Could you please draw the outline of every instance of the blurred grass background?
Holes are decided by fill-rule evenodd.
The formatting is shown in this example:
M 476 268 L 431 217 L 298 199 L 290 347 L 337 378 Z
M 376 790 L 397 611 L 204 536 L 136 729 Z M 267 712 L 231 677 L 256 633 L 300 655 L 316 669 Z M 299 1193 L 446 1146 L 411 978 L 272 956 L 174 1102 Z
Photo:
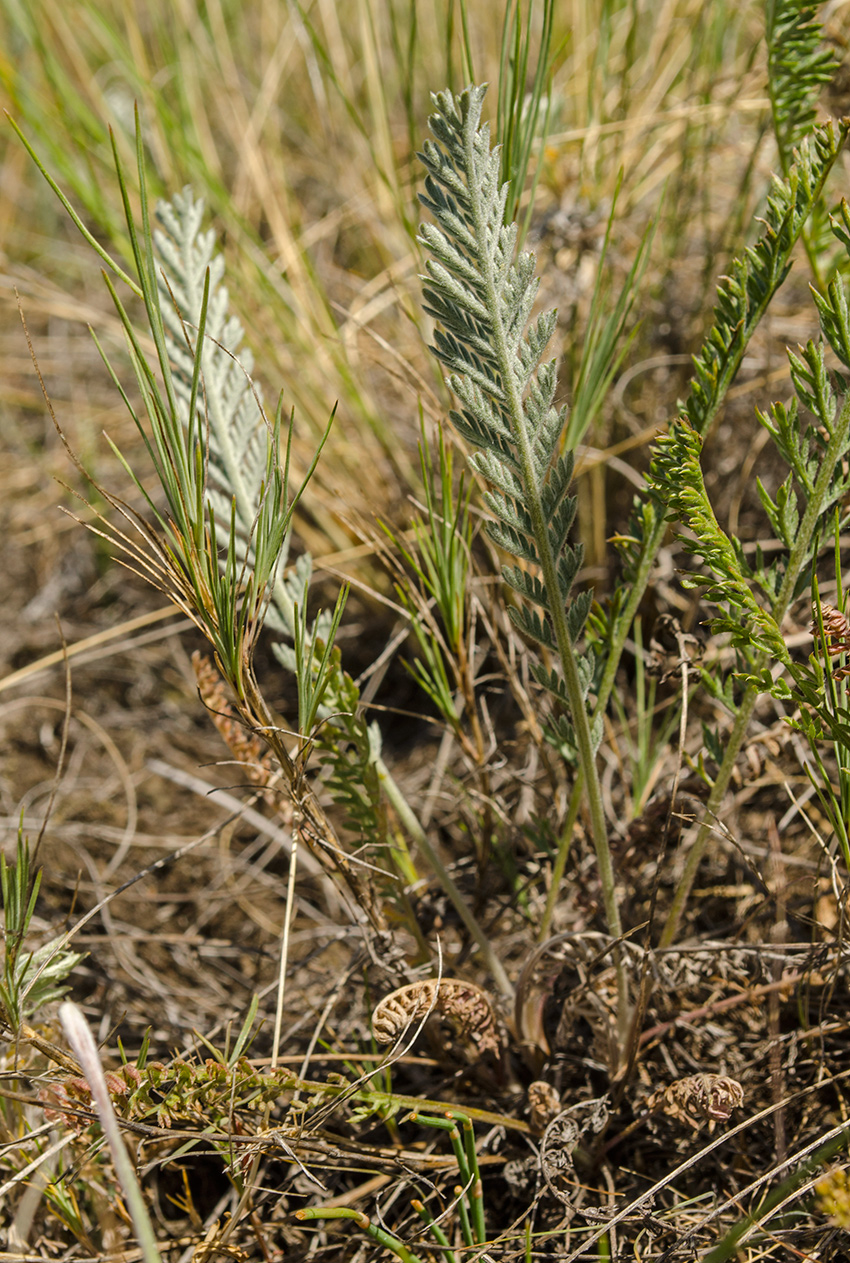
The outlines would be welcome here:
M 286 410 L 294 406 L 302 461 L 336 405 L 334 434 L 297 530 L 319 557 L 351 547 L 349 520 L 396 507 L 417 483 L 418 410 L 440 417 L 447 402 L 427 349 L 428 330 L 420 311 L 416 147 L 424 136 L 431 89 L 489 80 L 492 114 L 510 74 L 500 11 L 482 3 L 363 0 L 352 3 L 131 3 L 18 4 L 5 0 L 0 9 L 0 88 L 5 104 L 95 235 L 127 255 L 106 128 L 112 126 L 124 161 L 132 169 L 134 102 L 139 111 L 154 192 L 163 196 L 191 183 L 225 243 L 230 288 L 269 399 L 282 388 Z M 602 299 L 612 306 L 650 221 L 658 216 L 651 268 L 642 282 L 639 311 L 644 327 L 635 352 L 675 357 L 689 350 L 700 331 L 692 322 L 761 195 L 771 155 L 762 144 L 766 114 L 759 6 L 674 0 L 575 0 L 553 6 L 546 108 L 540 115 L 529 177 L 537 180 L 529 237 L 545 272 L 543 301 L 558 303 L 562 390 L 574 395 L 602 239 L 617 180 L 623 176 Z M 43 412 L 14 309 L 13 286 L 18 288 L 61 419 L 75 447 L 98 464 L 109 457 L 97 434 L 104 426 L 122 443 L 127 423 L 97 391 L 104 375 L 86 337 L 89 322 L 112 350 L 118 331 L 90 255 L 9 127 L 0 136 L 3 201 L 0 217 L 4 312 L 4 441 L 13 451 L 22 444 L 21 412 Z M 607 402 L 589 439 L 595 448 L 634 438 L 662 417 L 629 414 Z M 545 6 L 539 2 L 518 15 L 529 35 L 528 84 L 538 61 Z M 608 525 L 599 484 L 592 501 L 597 562 Z

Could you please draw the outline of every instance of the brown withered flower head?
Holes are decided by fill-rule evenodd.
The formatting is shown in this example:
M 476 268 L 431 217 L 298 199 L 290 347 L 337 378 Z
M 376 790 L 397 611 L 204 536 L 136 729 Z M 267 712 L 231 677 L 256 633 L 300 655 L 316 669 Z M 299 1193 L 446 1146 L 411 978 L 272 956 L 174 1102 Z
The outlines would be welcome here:
M 845 615 L 837 609 L 829 605 L 822 605 L 821 610 L 824 634 L 824 648 L 829 656 L 833 657 L 846 653 L 850 654 L 850 625 Z M 840 680 L 850 675 L 850 666 L 839 666 L 833 670 L 833 679 Z M 816 608 L 813 608 L 813 620 L 809 630 L 814 637 L 819 637 L 819 627 Z

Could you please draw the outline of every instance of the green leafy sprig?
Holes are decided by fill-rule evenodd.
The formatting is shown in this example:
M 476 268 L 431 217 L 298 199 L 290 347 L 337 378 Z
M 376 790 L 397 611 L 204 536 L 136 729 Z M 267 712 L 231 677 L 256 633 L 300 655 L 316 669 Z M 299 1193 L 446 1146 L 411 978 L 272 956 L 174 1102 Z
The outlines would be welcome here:
M 763 231 L 758 241 L 732 262 L 728 275 L 719 286 L 713 324 L 699 353 L 694 358 L 694 376 L 680 415 L 703 440 L 707 436 L 741 364 L 746 348 L 768 307 L 790 270 L 792 253 L 803 228 L 813 210 L 850 131 L 850 122 L 828 122 L 802 144 L 786 179 L 775 178 L 763 219 Z M 667 512 L 646 498 L 637 499 L 628 535 L 619 540 L 631 589 L 614 630 L 600 685 L 597 706 L 603 710 L 607 705 L 625 642 L 647 586 L 667 528 Z M 672 486 L 659 489 L 662 505 L 675 490 Z
M 801 144 L 786 178 L 775 177 L 764 216 L 762 236 L 735 259 L 719 287 L 714 321 L 699 353 L 694 358 L 694 373 L 688 395 L 680 411 L 678 424 L 686 424 L 702 440 L 708 435 L 744 357 L 747 346 L 790 269 L 793 250 L 818 201 L 850 131 L 850 122 L 843 120 L 838 124 L 828 121 Z M 648 585 L 668 527 L 667 499 L 677 494 L 675 480 L 656 496 L 636 497 L 628 532 L 616 541 L 623 557 L 625 577 L 629 585 L 627 600 L 621 601 L 608 638 L 608 646 L 599 683 L 594 717 L 598 720 L 607 708 L 625 645 Z M 572 794 L 555 861 L 549 895 L 539 931 L 541 941 L 547 937 L 569 849 L 582 786 L 578 782 Z M 736 756 L 726 746 L 729 759 L 726 785 Z M 747 726 L 742 723 L 738 739 L 742 740 Z M 843 223 L 832 231 L 848 231 Z
M 672 505 L 673 513 L 696 536 L 686 547 L 701 555 L 714 576 L 709 587 L 710 598 L 722 606 L 717 626 L 732 631 L 735 644 L 744 654 L 749 669 L 742 675 L 745 687 L 706 808 L 706 818 L 689 847 L 683 871 L 662 936 L 664 945 L 672 942 L 715 818 L 720 807 L 758 695 L 769 690 L 790 697 L 789 684 L 775 678 L 773 669 L 778 662 L 798 676 L 782 637 L 781 626 L 793 600 L 805 589 L 817 546 L 828 538 L 832 521 L 839 530 L 842 518 L 832 512 L 850 491 L 850 476 L 843 465 L 850 450 L 850 401 L 842 377 L 827 370 L 825 355 L 827 345 L 844 364 L 850 345 L 850 308 L 842 285 L 834 280 L 825 295 L 815 295 L 823 340 L 788 354 L 797 404 L 773 408 L 768 416 L 758 417 L 792 467 L 775 500 L 762 488 L 761 499 L 788 550 L 783 561 L 759 576 L 752 572 L 715 521 L 704 485 L 698 450 L 684 421 L 676 423 L 668 439 L 662 440 L 651 472 L 653 492 Z M 846 227 L 850 211 L 835 222 L 835 236 L 850 248 Z M 754 597 L 751 586 L 760 577 L 762 591 L 774 591 L 765 608 Z M 803 424 L 801 406 L 814 415 L 816 425 Z
M 822 28 L 816 20 L 817 7 L 797 0 L 768 0 L 766 7 L 766 37 L 768 53 L 768 91 L 771 104 L 771 116 L 781 170 L 787 176 L 794 161 L 796 148 L 813 129 L 823 86 L 833 78 L 838 65 L 830 49 L 824 44 Z M 823 198 L 817 198 L 811 217 L 802 230 L 802 239 L 815 283 L 823 286 L 825 266 L 830 272 L 835 264 L 829 250 L 828 216 Z
M 17 1037 L 25 1020 L 48 1004 L 62 998 L 68 990 L 66 980 L 84 955 L 65 950 L 62 936 L 34 949 L 28 947 L 27 940 L 41 884 L 42 870 L 32 871 L 28 844 L 19 828 L 15 861 L 9 865 L 0 853 L 0 893 L 3 915 L 3 959 L 0 977 L 0 1019 Z
M 832 80 L 837 64 L 829 48 L 824 45 L 822 29 L 816 20 L 817 6 L 794 0 L 768 0 L 766 7 L 766 33 L 768 52 L 768 85 L 774 130 L 783 174 L 787 176 L 793 162 L 793 151 L 812 130 L 816 117 L 818 97 L 823 86 Z

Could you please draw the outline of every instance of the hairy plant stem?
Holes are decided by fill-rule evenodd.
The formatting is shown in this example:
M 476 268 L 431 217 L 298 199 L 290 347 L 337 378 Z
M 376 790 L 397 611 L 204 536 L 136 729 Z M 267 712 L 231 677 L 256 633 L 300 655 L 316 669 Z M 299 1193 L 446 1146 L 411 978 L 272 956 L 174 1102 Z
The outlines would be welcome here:
M 486 296 L 485 304 L 492 321 L 493 346 L 503 382 L 530 517 L 546 590 L 550 595 L 550 616 L 561 663 L 571 718 L 584 779 L 591 823 L 591 831 L 602 888 L 607 925 L 612 938 L 620 940 L 622 932 L 614 875 L 591 729 L 574 649 L 568 628 L 565 603 L 557 598 L 560 591 L 556 562 L 551 546 L 514 362 L 510 356 L 494 268 L 489 251 L 482 249 L 479 258 Z M 615 955 L 618 993 L 618 1027 L 623 1048 L 629 1024 L 629 988 L 622 954 L 618 949 Z M 474 181 L 470 181 L 469 194 L 476 240 L 483 243 L 487 240 L 487 217 L 480 190 Z M 467 170 L 475 171 L 476 160 L 473 131 L 468 127 L 464 133 Z
M 656 514 L 652 530 L 645 540 L 629 598 L 616 624 L 591 721 L 591 725 L 605 712 L 611 693 L 624 646 L 645 590 L 667 526 L 662 514 Z M 548 939 L 570 848 L 583 790 L 583 774 L 580 769 L 573 787 L 553 869 L 545 909 L 538 932 L 538 943 Z
M 670 946 L 677 936 L 682 915 L 715 820 L 721 806 L 760 691 L 756 686 L 750 684 L 744 692 L 719 770 L 706 805 L 705 817 L 690 848 L 660 940 L 660 947 Z M 779 629 L 790 605 L 798 578 L 806 562 L 812 539 L 823 511 L 836 465 L 845 452 L 850 434 L 850 397 L 842 407 L 821 464 L 813 491 L 800 524 L 795 545 L 790 555 L 781 588 L 769 614 Z M 756 660 L 755 673 L 761 672 L 769 663 L 768 655 L 762 652 Z

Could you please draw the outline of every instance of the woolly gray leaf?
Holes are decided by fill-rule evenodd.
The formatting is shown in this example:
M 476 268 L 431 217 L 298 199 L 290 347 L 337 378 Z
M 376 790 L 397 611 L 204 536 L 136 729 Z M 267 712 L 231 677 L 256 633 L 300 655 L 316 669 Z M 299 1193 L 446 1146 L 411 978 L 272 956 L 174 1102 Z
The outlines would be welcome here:
M 510 618 L 520 632 L 554 652 L 557 648 L 549 622 L 541 617 L 534 608 L 526 606 L 509 606 L 509 612 Z

